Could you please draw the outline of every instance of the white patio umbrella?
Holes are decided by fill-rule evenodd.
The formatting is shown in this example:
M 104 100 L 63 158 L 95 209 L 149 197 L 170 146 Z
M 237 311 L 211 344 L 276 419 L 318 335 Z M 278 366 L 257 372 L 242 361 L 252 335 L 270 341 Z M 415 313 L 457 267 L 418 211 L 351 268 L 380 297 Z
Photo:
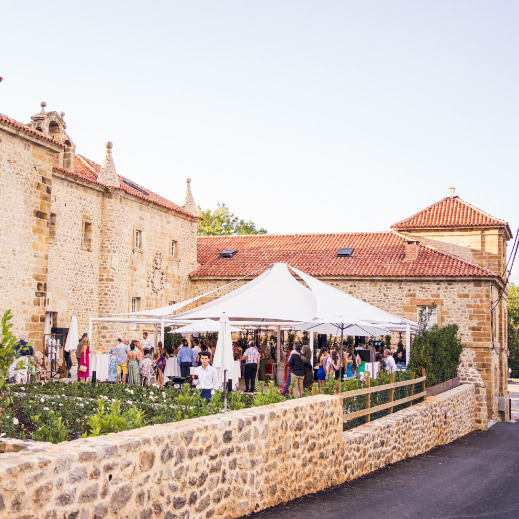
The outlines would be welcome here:
M 77 349 L 79 341 L 78 327 L 76 315 L 73 315 L 70 324 L 65 345 L 64 350 L 70 352 Z
M 179 333 L 183 334 L 196 333 L 218 333 L 221 328 L 220 322 L 210 319 L 202 319 L 204 320 L 194 322 L 171 331 L 168 333 Z M 230 332 L 238 332 L 242 330 L 239 328 L 233 327 L 229 325 Z
M 226 313 L 223 312 L 220 319 L 220 326 L 218 334 L 218 338 L 213 361 L 213 365 L 219 372 L 223 372 L 224 378 L 224 411 L 227 411 L 227 384 L 226 378 L 227 372 L 232 372 L 234 365 L 234 360 L 232 342 L 229 320 Z
M 342 365 L 343 335 L 362 336 L 377 336 L 390 334 L 391 332 L 385 329 L 363 321 L 350 318 L 338 315 L 340 316 L 331 316 L 324 318 L 317 318 L 309 322 L 293 327 L 298 330 L 310 331 L 317 333 L 324 333 L 336 336 L 340 334 L 340 365 Z
M 340 316 L 336 316 L 329 318 L 317 318 L 309 322 L 294 326 L 295 330 L 310 331 L 317 333 L 326 334 L 336 336 L 341 335 L 362 336 L 377 336 L 391 334 L 389 330 L 383 328 L 364 321 L 356 320 Z

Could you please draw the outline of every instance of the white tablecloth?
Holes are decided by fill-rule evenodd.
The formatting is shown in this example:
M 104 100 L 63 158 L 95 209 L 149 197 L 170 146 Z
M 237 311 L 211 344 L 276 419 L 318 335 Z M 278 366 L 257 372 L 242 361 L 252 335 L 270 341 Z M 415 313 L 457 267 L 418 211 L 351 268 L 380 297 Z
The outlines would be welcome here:
M 108 380 L 108 376 L 110 360 L 110 355 L 106 353 L 107 354 L 90 354 L 89 361 L 89 374 L 91 378 L 93 370 L 97 371 L 96 372 L 96 380 L 100 382 L 106 381 Z
M 233 383 L 232 382 L 233 390 L 237 389 L 239 384 L 239 380 L 241 377 L 241 361 L 234 361 L 234 368 L 232 372 L 231 373 L 227 373 L 227 377 L 226 375 L 227 380 L 232 379 Z M 224 376 L 222 371 L 220 374 L 219 372 L 219 379 L 222 386 L 223 386 L 224 380 Z
M 164 373 L 165 378 L 164 382 L 165 382 L 171 377 L 179 377 L 181 376 L 180 367 L 177 362 L 177 358 L 175 357 L 169 357 L 166 361 L 166 365 Z

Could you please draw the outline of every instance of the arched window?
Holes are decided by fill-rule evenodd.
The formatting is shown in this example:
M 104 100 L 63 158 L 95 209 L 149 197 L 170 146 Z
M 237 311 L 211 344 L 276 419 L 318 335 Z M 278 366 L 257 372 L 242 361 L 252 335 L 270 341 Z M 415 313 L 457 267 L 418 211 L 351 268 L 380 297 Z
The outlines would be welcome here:
M 52 137 L 58 135 L 59 135 L 60 131 L 59 125 L 56 122 L 52 121 L 49 125 L 49 135 Z

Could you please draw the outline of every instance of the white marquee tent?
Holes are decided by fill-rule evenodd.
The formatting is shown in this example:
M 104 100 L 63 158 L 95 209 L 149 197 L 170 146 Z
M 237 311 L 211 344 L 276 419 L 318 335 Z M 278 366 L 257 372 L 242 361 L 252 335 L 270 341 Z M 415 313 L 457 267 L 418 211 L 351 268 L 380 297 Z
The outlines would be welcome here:
M 177 326 L 202 319 L 219 319 L 224 311 L 231 322 L 238 326 L 271 326 L 289 328 L 316 319 L 329 320 L 338 315 L 346 317 L 353 322 L 359 321 L 394 332 L 406 332 L 406 351 L 409 356 L 411 331 L 419 328 L 416 323 L 394 315 L 339 290 L 307 274 L 284 263 L 276 263 L 266 271 L 248 283 L 221 297 L 193 309 L 174 315 L 173 314 L 186 306 L 223 288 L 221 287 L 191 299 L 166 307 L 108 317 L 90 318 L 91 326 L 94 321 L 107 321 L 146 324 L 161 328 L 161 338 L 164 339 L 164 326 Z M 291 273 L 289 268 L 302 279 L 306 286 L 299 282 Z M 280 333 L 278 333 L 278 362 L 280 346 Z

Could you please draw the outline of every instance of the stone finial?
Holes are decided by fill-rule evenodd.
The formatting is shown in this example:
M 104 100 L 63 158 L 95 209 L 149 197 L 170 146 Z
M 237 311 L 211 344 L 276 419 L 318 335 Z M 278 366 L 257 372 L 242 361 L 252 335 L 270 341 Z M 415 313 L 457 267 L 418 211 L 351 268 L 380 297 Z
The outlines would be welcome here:
M 449 188 L 449 197 L 451 198 L 455 197 L 455 188 L 456 187 L 452 186 L 450 187 Z
M 111 150 L 113 146 L 112 142 L 108 141 L 106 144 L 106 151 L 105 158 L 98 176 L 97 180 L 99 183 L 114 187 L 120 187 L 119 178 L 118 177 L 113 159 Z
M 41 111 L 37 114 L 31 117 L 32 121 L 40 121 L 45 119 L 46 115 L 45 108 L 47 105 L 45 101 L 43 101 L 40 103 L 41 109 Z
M 59 114 L 62 119 L 65 115 L 65 112 L 63 111 L 61 111 L 60 114 Z
M 196 205 L 192 194 L 190 186 L 191 180 L 190 178 L 187 178 L 186 183 L 186 188 L 185 192 L 184 201 L 182 205 L 182 208 L 194 215 L 196 215 L 197 209 L 196 210 Z

